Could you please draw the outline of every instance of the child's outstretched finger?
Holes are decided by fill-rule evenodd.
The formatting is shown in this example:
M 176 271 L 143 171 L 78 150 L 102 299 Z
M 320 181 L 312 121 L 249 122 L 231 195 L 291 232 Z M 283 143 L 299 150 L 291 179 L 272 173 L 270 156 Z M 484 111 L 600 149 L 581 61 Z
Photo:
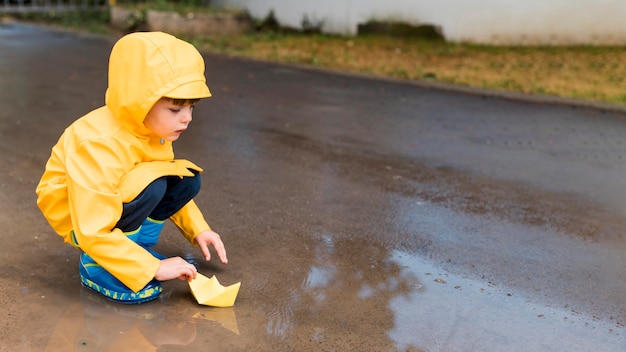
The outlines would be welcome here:
M 219 258 L 220 258 L 220 260 L 223 264 L 227 264 L 229 262 L 228 261 L 225 248 L 222 242 L 220 240 L 219 244 L 214 245 L 214 249 L 215 248 Z
M 219 257 L 222 263 L 227 264 L 228 260 L 226 256 L 226 251 L 223 243 L 220 238 L 219 234 L 209 230 L 201 233 L 197 236 L 195 240 L 202 252 L 204 256 L 206 261 L 210 261 L 211 255 L 209 249 L 210 246 L 213 246 Z
M 207 244 L 203 242 L 202 242 L 198 244 L 204 256 L 206 261 L 210 261 L 211 257 L 211 255 Z

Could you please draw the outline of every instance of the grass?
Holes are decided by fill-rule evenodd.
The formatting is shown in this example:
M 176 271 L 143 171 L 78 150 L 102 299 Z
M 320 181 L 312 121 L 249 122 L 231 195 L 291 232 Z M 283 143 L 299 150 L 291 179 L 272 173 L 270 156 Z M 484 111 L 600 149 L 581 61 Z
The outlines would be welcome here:
M 495 46 L 454 43 L 377 35 L 347 37 L 318 34 L 306 34 L 264 31 L 238 36 L 204 36 L 185 38 L 204 51 L 288 63 L 293 63 L 393 78 L 440 82 L 464 86 L 534 94 L 547 95 L 626 105 L 626 50 L 620 47 L 568 46 Z M 113 32 L 107 27 L 108 16 L 100 14 L 85 16 L 66 14 L 58 14 L 45 18 L 25 18 L 32 21 L 42 21 L 67 27 L 100 33 Z
M 532 47 L 503 47 L 439 42 L 415 39 L 374 36 L 347 38 L 337 36 L 258 33 L 235 37 L 206 37 L 188 38 L 200 49 L 211 52 L 238 55 L 266 60 L 302 64 L 401 79 L 435 81 L 458 85 L 532 94 L 549 95 L 618 104 L 626 104 L 626 49 L 619 47 L 597 47 L 581 46 L 559 47 L 538 46 Z
M 152 0 L 150 1 L 117 1 L 118 5 L 122 6 L 126 8 L 135 9 L 142 11 L 151 10 L 169 12 L 176 12 L 183 15 L 190 13 L 206 13 L 221 12 L 240 13 L 244 11 L 234 9 L 230 10 L 216 9 L 205 5 L 209 1 L 193 0 L 179 0 L 175 1 L 163 0 Z
M 44 24 L 76 30 L 99 34 L 113 34 L 113 29 L 108 25 L 110 17 L 108 13 L 97 10 L 92 10 L 79 13 L 71 12 L 56 12 L 52 11 L 48 12 L 29 13 L 13 14 L 12 16 L 22 21 Z M 2 15 L 0 15 L 0 24 L 2 21 Z

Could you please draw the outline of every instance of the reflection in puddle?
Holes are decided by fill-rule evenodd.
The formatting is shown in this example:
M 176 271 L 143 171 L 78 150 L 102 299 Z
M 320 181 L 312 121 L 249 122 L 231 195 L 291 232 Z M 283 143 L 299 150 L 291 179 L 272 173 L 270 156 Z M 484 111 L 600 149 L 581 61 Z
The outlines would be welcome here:
M 400 350 L 417 347 L 430 351 L 510 351 L 516 349 L 522 351 L 589 351 L 596 350 L 617 351 L 624 350 L 624 331 L 616 331 L 615 326 L 591 318 L 575 312 L 540 305 L 491 285 L 469 279 L 446 272 L 418 258 L 395 250 L 390 259 L 401 267 L 400 277 L 421 280 L 423 287 L 418 287 L 408 294 L 397 296 L 390 301 L 389 307 L 394 313 L 395 327 L 389 331 L 389 337 L 394 340 Z
M 192 319 L 200 319 L 208 321 L 216 322 L 223 327 L 239 335 L 239 329 L 237 321 L 235 314 L 234 308 L 225 308 L 213 309 L 196 313 L 192 315 Z
M 283 337 L 290 333 L 295 324 L 294 312 L 291 305 L 274 304 L 267 307 L 268 311 L 266 312 L 267 320 L 266 331 L 268 335 L 279 337 Z
M 368 242 L 335 235 L 316 235 L 316 242 L 303 244 L 303 252 L 281 256 L 277 260 L 290 262 L 287 270 L 260 271 L 246 288 L 236 308 L 211 309 L 193 304 L 184 282 L 167 283 L 173 288 L 170 298 L 164 296 L 164 301 L 131 306 L 112 303 L 85 289 L 81 302 L 70 305 L 56 326 L 48 343 L 47 351 L 89 350 L 138 350 L 145 351 L 168 350 L 204 351 L 209 350 L 241 351 L 260 350 L 299 351 L 303 350 L 336 351 L 521 351 L 584 351 L 591 350 L 622 351 L 624 331 L 568 310 L 556 309 L 535 303 L 515 292 L 509 292 L 488 283 L 472 280 L 445 271 L 428 262 L 401 251 L 387 251 Z
M 309 270 L 309 272 L 303 284 L 303 287 L 312 289 L 319 288 L 323 288 L 327 286 L 332 279 L 334 275 L 334 267 L 326 267 L 312 266 Z
M 337 270 L 330 260 L 334 250 L 334 244 L 332 236 L 325 234 L 321 234 L 319 237 L 319 245 L 315 246 L 314 251 L 314 260 L 319 265 L 312 265 L 302 285 L 303 289 L 323 289 L 328 286 L 335 276 Z M 325 297 L 321 292 L 315 301 L 322 301 Z
M 109 301 L 98 294 L 92 292 L 85 288 L 81 288 L 81 301 L 68 307 L 56 326 L 45 350 L 48 351 L 156 351 L 162 346 L 168 345 L 179 346 L 185 346 L 193 343 L 196 337 L 198 323 L 205 321 L 214 323 L 238 335 L 239 329 L 234 308 L 204 309 L 182 317 L 175 311 L 170 312 L 162 306 L 168 298 L 167 294 L 162 295 L 158 300 L 138 305 L 124 305 Z

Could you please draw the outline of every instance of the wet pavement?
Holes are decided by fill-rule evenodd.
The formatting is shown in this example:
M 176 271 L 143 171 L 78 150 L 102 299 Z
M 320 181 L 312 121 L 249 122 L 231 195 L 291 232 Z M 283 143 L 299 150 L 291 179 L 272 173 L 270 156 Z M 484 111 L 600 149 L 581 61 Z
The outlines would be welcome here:
M 626 114 L 623 110 L 493 96 L 479 92 L 450 90 L 211 55 L 206 56 L 208 82 L 215 96 L 197 105 L 192 126 L 175 145 L 177 157 L 188 158 L 205 168 L 203 189 L 197 200 L 213 228 L 224 237 L 230 264 L 200 263 L 199 272 L 217 276 L 223 284 L 243 282 L 234 308 L 211 308 L 197 305 L 183 281 L 166 282 L 161 299 L 135 307 L 110 303 L 80 286 L 77 267 L 78 253 L 53 233 L 36 207 L 34 190 L 51 148 L 66 125 L 84 113 L 103 104 L 108 54 L 115 38 L 76 34 L 7 22 L 0 27 L 0 227 L 2 231 L 0 286 L 0 349 L 8 351 L 93 351 L 97 350 L 228 351 L 626 351 Z M 199 254 L 168 224 L 157 248 L 164 254 L 199 258 Z

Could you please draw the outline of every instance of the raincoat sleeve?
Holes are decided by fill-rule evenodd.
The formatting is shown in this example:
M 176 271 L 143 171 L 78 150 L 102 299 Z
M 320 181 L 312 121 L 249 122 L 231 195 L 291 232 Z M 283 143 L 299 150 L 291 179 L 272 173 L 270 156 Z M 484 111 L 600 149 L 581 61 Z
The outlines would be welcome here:
M 194 201 L 191 200 L 180 210 L 177 213 L 170 217 L 170 219 L 191 244 L 196 245 L 195 238 L 199 233 L 210 229 L 210 228 L 202 213 Z
M 153 279 L 160 265 L 160 261 L 130 239 L 115 226 L 122 213 L 122 197 L 117 188 L 117 183 L 125 172 L 120 161 L 120 156 L 116 149 L 105 142 L 89 140 L 81 143 L 74 153 L 66 154 L 67 184 L 70 212 L 74 231 L 79 247 L 99 264 L 135 292 L 140 290 Z

